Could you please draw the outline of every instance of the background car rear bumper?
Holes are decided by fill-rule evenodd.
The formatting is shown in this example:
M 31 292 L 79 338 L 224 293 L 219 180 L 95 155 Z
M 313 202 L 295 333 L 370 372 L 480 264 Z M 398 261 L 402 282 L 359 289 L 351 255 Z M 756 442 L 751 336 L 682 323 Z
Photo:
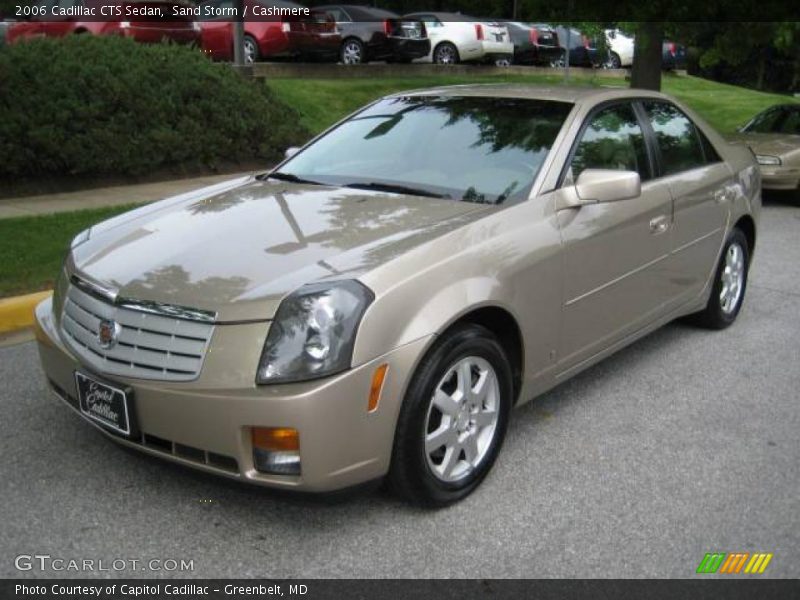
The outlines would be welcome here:
M 395 58 L 406 59 L 413 59 L 422 58 L 428 55 L 431 48 L 429 39 L 417 39 L 397 37 L 390 37 L 389 42 L 390 52 Z
M 250 383 L 234 389 L 210 389 L 203 379 L 183 384 L 128 379 L 94 374 L 102 380 L 133 391 L 133 402 L 139 433 L 134 439 L 123 438 L 86 419 L 115 442 L 178 463 L 250 483 L 280 488 L 322 492 L 345 488 L 381 477 L 388 471 L 396 419 L 405 390 L 407 374 L 411 372 L 430 338 L 424 338 L 401 347 L 383 356 L 333 377 L 307 383 L 261 386 L 254 385 L 255 371 L 248 376 Z M 61 342 L 52 313 L 52 302 L 48 299 L 38 306 L 36 312 L 36 333 L 41 361 L 51 390 L 75 410 L 79 411 L 74 373 L 77 368 L 90 374 Z M 249 428 L 254 427 L 293 427 L 299 431 L 302 475 L 297 476 L 263 474 L 255 470 Z M 378 407 L 373 413 L 366 410 L 373 371 L 385 362 L 389 367 Z

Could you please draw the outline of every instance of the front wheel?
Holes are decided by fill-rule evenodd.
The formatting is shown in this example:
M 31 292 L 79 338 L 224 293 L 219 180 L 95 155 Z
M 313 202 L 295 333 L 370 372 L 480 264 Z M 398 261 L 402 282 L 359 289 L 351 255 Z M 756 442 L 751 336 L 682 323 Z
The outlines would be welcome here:
M 353 38 L 349 38 L 343 43 L 340 52 L 340 59 L 343 64 L 348 65 L 361 64 L 365 62 L 364 47 L 360 40 Z
M 740 229 L 735 228 L 731 232 L 724 246 L 714 278 L 711 295 L 705 309 L 698 313 L 691 315 L 690 320 L 701 326 L 713 329 L 724 329 L 734 322 L 742 306 L 745 294 L 749 265 L 750 252 L 747 238 Z
M 464 498 L 477 487 L 490 470 L 500 450 L 505 434 L 513 397 L 512 375 L 505 352 L 495 337 L 484 327 L 471 324 L 458 327 L 442 337 L 424 358 L 413 377 L 399 415 L 388 481 L 395 492 L 414 503 L 431 506 L 446 506 Z

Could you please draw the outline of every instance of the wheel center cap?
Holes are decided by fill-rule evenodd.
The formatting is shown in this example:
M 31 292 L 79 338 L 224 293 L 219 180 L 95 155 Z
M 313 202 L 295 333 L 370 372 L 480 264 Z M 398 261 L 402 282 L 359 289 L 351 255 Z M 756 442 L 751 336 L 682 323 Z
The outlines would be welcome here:
M 466 412 L 462 412 L 457 416 L 456 422 L 457 428 L 461 431 L 465 430 L 469 422 L 469 416 Z

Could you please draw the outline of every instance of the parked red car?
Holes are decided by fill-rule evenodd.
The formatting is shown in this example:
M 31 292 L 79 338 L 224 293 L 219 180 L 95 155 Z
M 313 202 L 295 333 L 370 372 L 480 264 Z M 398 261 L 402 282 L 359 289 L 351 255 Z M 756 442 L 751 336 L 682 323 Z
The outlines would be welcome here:
M 191 13 L 187 16 L 176 16 L 180 9 L 192 6 L 179 0 L 78 0 L 45 0 L 32 8 L 27 20 L 11 24 L 7 34 L 8 43 L 43 36 L 59 37 L 70 34 L 120 35 L 145 43 L 157 43 L 165 39 L 182 44 L 199 44 L 200 38 L 199 27 Z
M 267 57 L 271 58 L 297 56 L 328 58 L 337 57 L 341 40 L 335 21 L 322 11 L 310 11 L 309 16 L 257 16 L 265 7 L 308 10 L 298 4 L 282 0 L 243 0 L 247 16 L 244 22 L 245 32 L 244 44 L 245 60 L 248 64 Z M 225 14 L 225 8 L 233 5 L 233 0 L 209 0 L 199 5 L 202 50 L 214 60 L 233 60 L 233 20 Z

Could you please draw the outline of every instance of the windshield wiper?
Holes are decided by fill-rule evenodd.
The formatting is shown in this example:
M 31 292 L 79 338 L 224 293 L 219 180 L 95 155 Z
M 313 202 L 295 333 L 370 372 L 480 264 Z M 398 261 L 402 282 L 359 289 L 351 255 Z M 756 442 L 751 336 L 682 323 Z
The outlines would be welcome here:
M 269 178 L 295 183 L 307 184 L 316 185 L 327 185 L 322 183 L 315 181 L 302 178 L 290 173 L 280 172 L 273 172 L 266 174 L 265 178 Z
M 397 184 L 374 182 L 356 182 L 343 185 L 343 187 L 358 189 L 382 191 L 411 195 L 447 199 L 452 197 L 448 194 L 441 194 L 425 189 Z

